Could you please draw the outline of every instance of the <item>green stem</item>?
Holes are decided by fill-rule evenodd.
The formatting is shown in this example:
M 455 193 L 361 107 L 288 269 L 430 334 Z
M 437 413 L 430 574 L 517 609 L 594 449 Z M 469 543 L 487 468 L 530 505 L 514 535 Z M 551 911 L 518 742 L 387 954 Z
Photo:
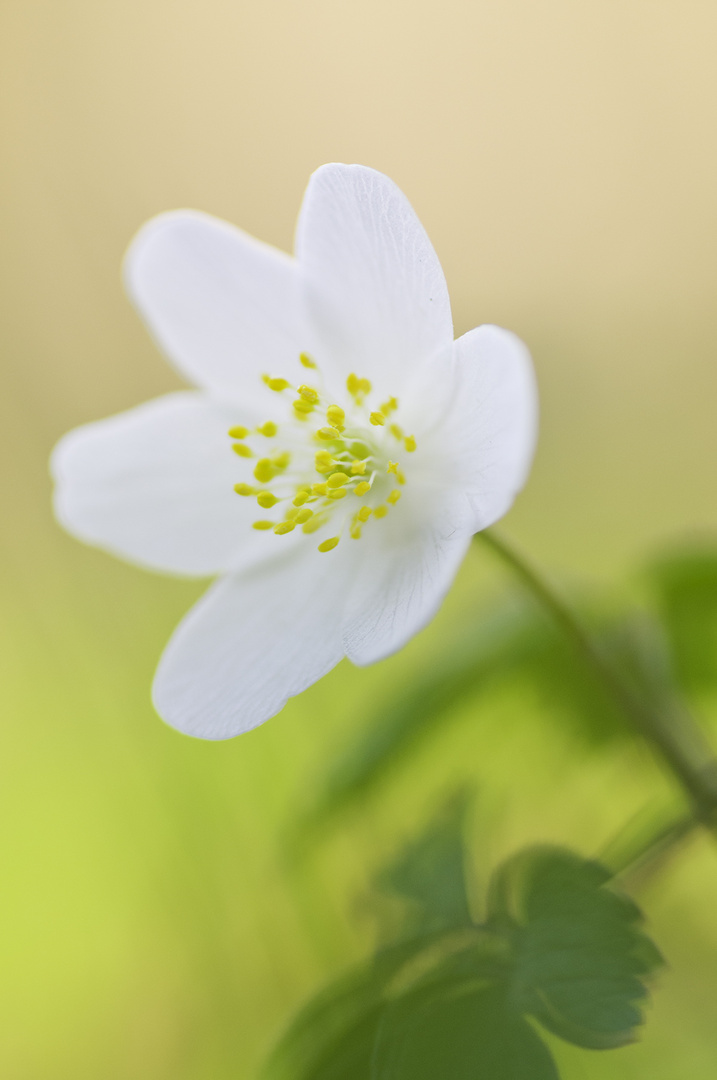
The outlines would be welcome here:
M 576 614 L 539 571 L 509 543 L 493 530 L 485 530 L 476 535 L 476 539 L 486 544 L 512 569 L 562 628 L 639 733 L 654 746 L 682 785 L 690 800 L 695 821 L 711 825 L 717 815 L 717 762 L 709 744 L 694 719 L 680 703 L 672 700 L 658 710 L 636 693 Z

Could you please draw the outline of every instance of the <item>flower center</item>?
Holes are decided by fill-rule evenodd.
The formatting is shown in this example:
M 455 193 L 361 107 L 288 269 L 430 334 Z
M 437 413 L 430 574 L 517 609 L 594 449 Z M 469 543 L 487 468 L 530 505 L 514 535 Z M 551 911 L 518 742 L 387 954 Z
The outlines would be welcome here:
M 359 539 L 369 518 L 380 520 L 398 503 L 406 480 L 398 459 L 399 454 L 416 450 L 416 439 L 406 434 L 394 419 L 400 405 L 394 396 L 372 409 L 369 403 L 373 388 L 368 380 L 351 373 L 347 380 L 343 407 L 327 394 L 318 365 L 304 352 L 298 357 L 302 366 L 313 371 L 312 383 L 293 386 L 285 379 L 265 375 L 261 377 L 269 392 L 287 396 L 287 420 L 279 423 L 270 420 L 253 429 L 238 425 L 229 429 L 233 451 L 249 465 L 249 459 L 254 459 L 252 482 L 238 482 L 233 489 L 241 496 L 255 498 L 262 510 L 278 509 L 282 519 L 261 518 L 253 523 L 253 529 L 284 535 L 300 527 L 304 533 L 314 533 L 337 515 L 341 518 L 338 533 L 317 545 L 321 553 L 336 547 L 346 529 L 352 539 Z

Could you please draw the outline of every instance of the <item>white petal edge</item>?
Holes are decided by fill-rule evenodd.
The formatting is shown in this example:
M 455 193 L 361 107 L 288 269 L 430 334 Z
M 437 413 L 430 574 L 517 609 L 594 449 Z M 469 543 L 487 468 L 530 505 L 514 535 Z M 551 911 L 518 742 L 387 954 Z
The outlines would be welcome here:
M 290 256 L 209 215 L 195 211 L 181 210 L 161 214 L 147 223 L 134 238 L 125 257 L 123 273 L 127 291 L 159 345 L 183 376 L 196 385 L 246 400 L 247 396 L 264 389 L 258 381 L 262 373 L 297 377 L 299 353 L 306 348 L 296 261 Z
M 357 569 L 343 626 L 343 644 L 347 657 L 359 666 L 369 665 L 396 652 L 431 621 L 440 607 L 470 544 L 471 534 L 455 531 L 445 537 L 435 530 L 402 545 L 391 544 L 390 535 L 383 538 L 377 533 L 360 541 L 368 545 L 363 560 Z
M 387 176 L 361 165 L 328 164 L 318 169 L 311 177 L 299 217 L 296 248 L 315 336 L 317 356 L 344 378 L 353 371 L 372 380 L 383 396 L 398 393 L 417 367 L 449 347 L 454 336 L 447 287 L 438 258 L 420 222 L 405 196 Z
M 290 540 L 251 529 L 251 522 L 262 515 L 253 499 L 236 495 L 232 484 L 251 478 L 249 463 L 233 454 L 227 431 L 232 424 L 247 422 L 248 416 L 213 401 L 200 392 L 185 391 L 161 397 L 121 414 L 73 430 L 57 444 L 50 463 L 56 486 L 54 503 L 57 519 L 72 535 L 146 568 L 191 576 L 212 575 L 271 557 L 277 550 L 272 541 Z
M 492 325 L 483 325 L 465 334 L 455 342 L 453 361 L 454 396 L 452 408 L 444 423 L 451 439 L 451 457 L 457 464 L 453 485 L 465 494 L 470 508 L 468 524 L 472 533 L 486 528 L 505 514 L 526 481 L 534 457 L 538 426 L 538 391 L 530 354 L 521 340 L 513 333 Z
M 326 674 L 343 656 L 339 634 L 350 567 L 339 550 L 330 553 L 330 563 L 312 546 L 299 548 L 249 574 L 229 576 L 217 582 L 188 614 L 173 635 L 160 661 L 153 686 L 153 702 L 158 713 L 169 725 L 189 735 L 214 740 L 230 738 L 254 728 L 278 713 L 287 701 Z

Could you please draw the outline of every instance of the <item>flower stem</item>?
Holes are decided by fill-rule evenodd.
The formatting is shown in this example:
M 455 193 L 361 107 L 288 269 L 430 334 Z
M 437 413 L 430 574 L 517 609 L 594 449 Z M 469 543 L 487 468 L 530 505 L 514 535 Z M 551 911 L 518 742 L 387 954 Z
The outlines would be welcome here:
M 691 821 L 712 826 L 717 819 L 717 761 L 709 744 L 695 720 L 679 701 L 669 700 L 659 707 L 644 700 L 624 678 L 602 646 L 583 624 L 579 617 L 539 571 L 511 544 L 492 529 L 477 533 L 475 538 L 486 544 L 514 571 L 535 597 L 552 615 L 639 733 L 655 747 L 683 787 L 691 803 Z M 673 833 L 675 837 L 685 835 L 684 827 Z

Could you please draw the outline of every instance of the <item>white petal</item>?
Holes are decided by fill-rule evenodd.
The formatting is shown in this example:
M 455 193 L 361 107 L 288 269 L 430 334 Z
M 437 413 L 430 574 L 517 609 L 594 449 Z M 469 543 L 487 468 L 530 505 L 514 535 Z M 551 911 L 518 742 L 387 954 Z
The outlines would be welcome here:
M 363 166 L 334 164 L 321 167 L 311 178 L 300 215 L 297 237 L 297 253 L 307 291 L 307 300 L 317 336 L 316 352 L 343 377 L 353 371 L 372 380 L 381 394 L 398 393 L 413 369 L 451 345 L 453 335 L 449 300 L 444 275 L 428 237 L 403 193 L 384 175 Z
M 199 386 L 246 399 L 259 385 L 260 374 L 299 375 L 298 354 L 307 348 L 301 320 L 297 267 L 294 259 L 222 221 L 195 211 L 178 211 L 160 215 L 146 224 L 134 239 L 126 255 L 124 271 L 127 290 L 159 344 L 183 375 Z
M 485 325 L 472 330 L 456 341 L 454 354 L 455 392 L 453 409 L 446 421 L 446 431 L 450 433 L 452 454 L 456 462 L 454 477 L 455 485 L 467 495 L 470 510 L 470 530 L 474 532 L 487 527 L 505 514 L 525 482 L 531 465 L 537 436 L 538 394 L 532 363 L 526 346 L 512 333 L 491 325 Z
M 340 631 L 347 564 L 341 549 L 322 555 L 311 544 L 264 565 L 250 573 L 224 578 L 214 585 L 177 628 L 163 655 L 154 681 L 153 698 L 156 709 L 167 723 L 187 734 L 209 739 L 226 739 L 252 729 L 276 714 L 291 696 L 298 694 L 327 673 L 342 657 Z
M 343 628 L 343 641 L 346 654 L 357 665 L 367 665 L 388 656 L 399 649 L 435 616 L 450 586 L 470 543 L 470 535 L 463 531 L 442 536 L 437 526 L 432 533 L 416 536 L 401 546 L 391 543 L 390 536 L 383 539 L 380 531 L 386 522 L 372 522 L 373 536 L 366 534 L 357 544 L 367 544 L 363 560 L 357 569 Z
M 59 521 L 77 537 L 145 567 L 196 576 L 213 574 L 271 556 L 276 550 L 271 541 L 292 540 L 252 530 L 251 522 L 266 515 L 251 498 L 238 496 L 233 489 L 234 482 L 251 480 L 250 463 L 233 455 L 227 428 L 248 418 L 221 406 L 197 392 L 181 392 L 151 401 L 123 414 L 76 429 L 62 439 L 53 453 L 51 468 L 56 481 L 55 510 Z

